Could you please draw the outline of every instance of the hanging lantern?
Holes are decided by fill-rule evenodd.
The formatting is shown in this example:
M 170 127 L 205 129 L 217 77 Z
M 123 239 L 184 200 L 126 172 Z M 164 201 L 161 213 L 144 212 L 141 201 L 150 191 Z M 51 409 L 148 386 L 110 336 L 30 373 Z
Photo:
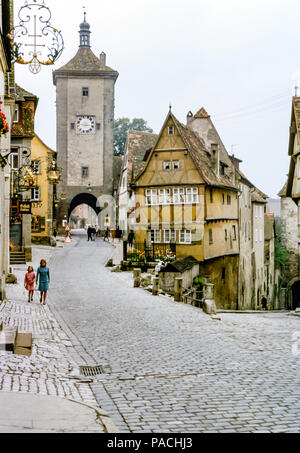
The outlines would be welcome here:
M 39 73 L 41 69 L 41 65 L 53 65 L 60 56 L 64 48 L 64 42 L 60 31 L 59 31 L 50 24 L 51 16 L 51 11 L 45 4 L 45 0 L 40 0 L 40 4 L 35 0 L 30 3 L 26 0 L 24 5 L 20 9 L 18 16 L 20 21 L 19 25 L 15 26 L 8 36 L 12 43 L 13 63 L 28 64 L 31 72 L 35 74 Z
M 54 185 L 58 184 L 61 178 L 61 172 L 58 168 L 56 164 L 56 161 L 52 161 L 52 163 L 49 169 L 48 170 L 48 180 L 50 183 L 50 184 Z

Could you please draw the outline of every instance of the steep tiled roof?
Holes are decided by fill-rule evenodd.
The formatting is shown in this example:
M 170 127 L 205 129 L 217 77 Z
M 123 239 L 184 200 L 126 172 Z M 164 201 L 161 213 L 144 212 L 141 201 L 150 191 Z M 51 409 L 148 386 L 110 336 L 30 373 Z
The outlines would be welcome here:
M 251 198 L 252 202 L 262 203 L 266 203 L 266 199 L 269 197 L 258 189 L 256 188 L 254 188 L 254 189 L 251 193 Z
M 94 73 L 98 74 L 109 75 L 117 78 L 118 72 L 107 66 L 98 58 L 95 55 L 89 47 L 79 47 L 77 54 L 65 65 L 53 72 L 55 79 L 55 75 L 59 74 L 80 73 Z
M 194 118 L 209 118 L 210 116 L 203 107 L 194 115 Z
M 176 272 L 181 273 L 185 272 L 185 271 L 193 268 L 194 266 L 199 264 L 199 261 L 192 256 L 188 256 L 181 260 L 178 260 L 168 264 L 167 265 L 166 267 L 161 269 L 159 273 L 172 272 Z
M 129 184 L 145 166 L 144 157 L 145 153 L 154 146 L 159 135 L 142 131 L 130 130 L 128 132 L 126 145 L 127 147 L 127 153 L 128 159 L 127 163 L 128 167 L 128 172 L 127 179 Z
M 283 187 L 278 194 L 279 197 L 286 197 L 287 195 L 286 196 L 287 190 L 287 185 L 288 183 L 286 182 Z
M 29 99 L 31 99 L 35 101 L 37 104 L 38 100 L 38 97 L 35 95 L 27 91 L 23 88 L 17 84 L 15 84 L 16 90 L 16 101 L 25 101 Z
M 113 184 L 114 190 L 117 190 L 118 188 L 120 177 L 122 167 L 123 159 L 121 156 L 114 156 L 113 159 Z
M 181 136 L 200 174 L 208 185 L 217 186 L 238 190 L 235 186 L 230 180 L 229 178 L 224 175 L 217 176 L 213 168 L 210 158 L 202 140 L 199 137 L 199 136 L 178 121 L 172 113 L 171 113 L 173 120 L 176 125 Z

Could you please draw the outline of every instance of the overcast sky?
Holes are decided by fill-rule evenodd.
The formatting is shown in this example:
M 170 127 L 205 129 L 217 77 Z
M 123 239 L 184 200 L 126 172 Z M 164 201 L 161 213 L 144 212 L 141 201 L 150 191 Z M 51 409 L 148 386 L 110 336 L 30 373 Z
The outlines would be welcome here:
M 85 0 L 44 0 L 53 13 L 51 24 L 62 31 L 66 49 L 55 65 L 55 70 L 68 62 L 76 54 L 79 43 L 79 25 L 83 19 L 83 6 L 86 6 L 87 20 L 91 26 L 91 43 L 93 51 L 98 57 L 103 50 L 107 55 L 107 65 L 119 72 L 115 95 L 115 117 L 143 117 L 155 132 L 159 132 L 171 102 L 173 114 L 184 124 L 189 110 L 195 113 L 202 105 L 210 115 L 229 153 L 233 153 L 242 160 L 241 169 L 253 183 L 268 195 L 274 197 L 284 185 L 289 166 L 288 147 L 291 102 L 296 81 L 300 85 L 300 43 L 299 30 L 300 2 L 295 0 L 153 0 L 113 0 L 107 1 Z M 43 67 L 39 75 L 32 75 L 27 67 L 16 65 L 16 82 L 40 98 L 36 118 L 36 132 L 47 145 L 56 150 L 55 101 L 55 88 L 52 81 L 52 67 Z M 25 1 L 15 0 L 15 14 Z

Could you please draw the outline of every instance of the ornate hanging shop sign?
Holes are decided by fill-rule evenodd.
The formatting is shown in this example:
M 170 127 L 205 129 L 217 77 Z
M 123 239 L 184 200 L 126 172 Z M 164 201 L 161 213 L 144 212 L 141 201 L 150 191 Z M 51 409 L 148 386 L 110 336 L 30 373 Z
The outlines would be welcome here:
M 12 40 L 13 63 L 28 64 L 31 72 L 35 74 L 39 73 L 41 69 L 41 65 L 53 65 L 60 56 L 64 48 L 64 42 L 60 31 L 59 31 L 50 24 L 51 16 L 51 11 L 45 4 L 44 0 L 39 3 L 35 0 L 29 2 L 26 0 L 24 5 L 20 9 L 18 16 L 20 21 L 19 25 L 15 26 L 8 37 Z

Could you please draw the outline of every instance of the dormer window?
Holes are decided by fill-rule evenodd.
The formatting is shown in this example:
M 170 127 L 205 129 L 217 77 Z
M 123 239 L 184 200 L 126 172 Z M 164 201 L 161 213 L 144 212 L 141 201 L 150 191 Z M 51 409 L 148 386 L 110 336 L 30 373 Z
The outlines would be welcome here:
M 173 170 L 178 170 L 179 168 L 179 161 L 173 161 L 172 166 L 173 166 Z
M 170 161 L 164 161 L 164 170 L 170 170 L 171 166 L 171 165 Z
M 168 135 L 174 135 L 175 133 L 175 131 L 174 126 L 168 126 Z

